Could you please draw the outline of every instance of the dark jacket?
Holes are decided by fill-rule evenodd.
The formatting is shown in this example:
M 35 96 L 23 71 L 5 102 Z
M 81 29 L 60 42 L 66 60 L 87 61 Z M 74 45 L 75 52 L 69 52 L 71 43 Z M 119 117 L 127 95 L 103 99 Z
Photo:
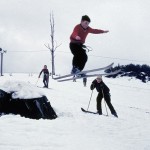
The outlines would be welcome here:
M 105 95 L 109 94 L 110 90 L 102 80 L 99 84 L 96 79 L 92 82 L 92 83 L 90 87 L 92 91 L 93 90 L 94 90 L 95 87 L 97 91 L 98 92 L 103 95 L 104 94 Z

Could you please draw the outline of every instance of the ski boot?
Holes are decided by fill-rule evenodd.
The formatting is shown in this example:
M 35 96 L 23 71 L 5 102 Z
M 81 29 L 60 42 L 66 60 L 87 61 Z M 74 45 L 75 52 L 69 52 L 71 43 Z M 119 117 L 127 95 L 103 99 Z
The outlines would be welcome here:
M 78 69 L 79 68 L 74 66 L 72 69 L 71 74 L 75 74 L 73 75 L 80 73 L 78 72 L 82 72 Z
M 97 113 L 100 115 L 102 115 L 102 112 L 98 110 Z

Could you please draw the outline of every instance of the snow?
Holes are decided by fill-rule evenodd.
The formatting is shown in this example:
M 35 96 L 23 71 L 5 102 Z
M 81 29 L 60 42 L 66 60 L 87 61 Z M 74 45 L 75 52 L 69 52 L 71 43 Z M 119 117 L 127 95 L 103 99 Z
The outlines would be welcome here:
M 109 117 L 83 113 L 80 108 L 82 107 L 86 109 L 88 105 L 91 94 L 91 90 L 89 88 L 91 81 L 92 83 L 93 78 L 88 78 L 87 87 L 83 86 L 82 80 L 78 80 L 75 82 L 70 81 L 61 83 L 51 79 L 50 82 L 50 89 L 40 88 L 35 87 L 36 81 L 38 86 L 43 87 L 42 77 L 37 83 L 38 75 L 34 74 L 31 78 L 26 74 L 14 74 L 10 76 L 6 73 L 4 77 L 0 77 L 0 86 L 10 91 L 14 88 L 18 90 L 18 84 L 22 83 L 20 88 L 22 92 L 17 96 L 31 96 L 31 91 L 35 90 L 33 93 L 39 92 L 42 96 L 42 94 L 46 95 L 57 114 L 58 118 L 54 120 L 46 120 L 42 119 L 38 120 L 29 119 L 15 115 L 5 115 L 0 117 L 0 123 L 1 125 L 0 130 L 1 136 L 0 145 L 0 149 L 5 150 L 14 150 L 18 149 L 25 150 L 80 150 L 80 149 L 87 150 L 150 150 L 150 103 L 149 99 L 150 95 L 150 87 L 149 83 L 142 83 L 140 80 L 132 79 L 126 77 L 113 79 L 107 78 L 103 78 L 104 82 L 107 84 L 111 91 L 112 103 L 118 114 L 119 118 L 116 118 L 111 115 L 108 108 Z M 96 111 L 96 100 L 97 92 L 94 90 L 89 110 Z M 105 106 L 103 100 L 103 113 L 106 114 Z
M 42 94 L 42 93 L 38 88 L 33 85 L 23 82 L 19 81 L 13 81 L 9 80 L 11 81 L 7 81 L 2 85 L 1 85 L 0 89 L 1 89 L 6 92 L 8 93 L 12 93 L 13 92 L 12 96 L 15 100 L 17 98 L 24 99 L 30 99 L 40 97 L 41 97 L 45 94 Z

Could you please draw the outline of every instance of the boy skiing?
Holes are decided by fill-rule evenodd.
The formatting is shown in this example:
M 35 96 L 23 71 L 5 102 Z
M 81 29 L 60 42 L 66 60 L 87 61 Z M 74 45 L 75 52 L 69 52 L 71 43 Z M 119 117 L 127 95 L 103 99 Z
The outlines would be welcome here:
M 99 115 L 102 115 L 102 108 L 101 106 L 102 98 L 104 98 L 111 112 L 111 114 L 115 116 L 116 117 L 118 117 L 116 112 L 114 108 L 111 103 L 110 92 L 109 94 L 110 90 L 103 81 L 102 78 L 102 76 L 98 76 L 92 83 L 90 88 L 92 89 L 90 90 L 94 90 L 95 87 L 98 93 L 97 100 L 97 113 L 98 111 Z
M 88 33 L 98 34 L 102 33 L 106 33 L 109 32 L 108 30 L 104 31 L 106 30 L 94 29 L 90 27 L 89 28 L 89 23 L 91 22 L 90 18 L 86 15 L 85 15 L 83 16 L 82 16 L 80 24 L 76 25 L 73 31 L 73 32 L 70 37 L 70 49 L 73 55 L 73 58 L 72 63 L 73 67 L 71 73 L 71 74 L 75 74 L 81 72 L 83 70 L 88 58 L 86 52 L 84 48 L 86 46 L 82 45 L 85 43 L 86 36 L 87 38 Z
M 47 88 L 48 88 L 49 78 L 49 72 L 47 68 L 47 65 L 44 65 L 44 67 L 41 71 L 39 75 L 39 79 L 42 73 L 45 75 L 43 75 L 43 79 L 44 87 Z

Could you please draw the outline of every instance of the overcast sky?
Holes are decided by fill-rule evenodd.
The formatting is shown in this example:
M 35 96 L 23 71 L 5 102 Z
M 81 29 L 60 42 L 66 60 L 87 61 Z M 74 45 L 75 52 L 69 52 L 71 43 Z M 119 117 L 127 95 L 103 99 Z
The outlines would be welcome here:
M 149 53 L 150 45 L 150 0 L 94 0 L 90 1 L 84 0 L 33 0 L 0 0 L 0 47 L 8 52 L 4 56 L 4 72 L 40 72 L 44 64 L 48 65 L 49 70 L 51 70 L 50 53 L 44 45 L 50 42 L 50 27 L 49 23 L 50 13 L 53 10 L 55 22 L 55 39 L 60 46 L 57 50 L 55 59 L 56 69 L 56 73 L 65 73 L 70 72 L 71 68 L 72 55 L 69 48 L 69 38 L 75 25 L 79 23 L 82 15 L 88 15 L 91 19 L 90 27 L 100 29 L 111 31 L 106 34 L 98 34 L 100 35 L 89 34 L 85 44 L 93 48 L 93 51 L 88 53 L 89 57 L 88 62 L 85 69 L 89 69 L 106 65 L 112 62 L 123 64 L 131 63 L 138 64 L 146 64 L 150 65 L 150 51 Z

